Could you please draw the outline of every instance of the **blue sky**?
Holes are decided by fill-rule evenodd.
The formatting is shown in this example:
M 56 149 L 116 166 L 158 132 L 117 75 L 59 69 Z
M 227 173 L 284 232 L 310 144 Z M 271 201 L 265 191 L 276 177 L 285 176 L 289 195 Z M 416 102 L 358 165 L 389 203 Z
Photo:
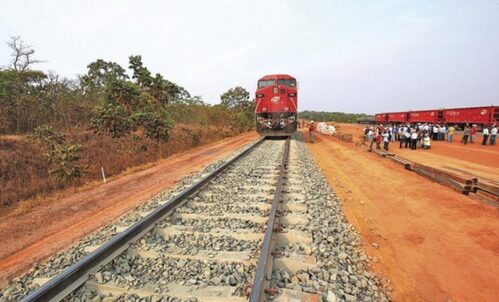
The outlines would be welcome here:
M 233 1 L 225 0 L 193 1 L 48 1 L 0 0 L 0 41 L 7 41 L 10 35 L 19 35 L 36 49 L 38 58 L 48 60 L 38 67 L 43 70 L 51 70 L 68 77 L 84 73 L 88 64 L 98 58 L 117 62 L 126 68 L 128 55 L 140 54 L 148 68 L 183 86 L 194 95 L 201 95 L 206 102 L 217 103 L 221 93 L 239 84 L 254 93 L 257 78 L 270 73 L 289 73 L 300 81 L 300 109 L 370 113 L 425 108 L 499 104 L 499 1 L 488 0 L 464 1 Z M 0 43 L 0 66 L 9 64 L 9 48 Z

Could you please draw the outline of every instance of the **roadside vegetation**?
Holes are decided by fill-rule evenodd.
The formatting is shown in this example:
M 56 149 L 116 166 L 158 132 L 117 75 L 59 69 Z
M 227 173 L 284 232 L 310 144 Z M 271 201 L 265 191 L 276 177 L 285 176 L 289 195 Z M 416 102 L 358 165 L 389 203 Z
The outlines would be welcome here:
M 73 79 L 64 78 L 53 72 L 44 72 L 34 68 L 44 62 L 35 58 L 35 50 L 17 37 L 12 37 L 8 44 L 11 50 L 12 61 L 10 65 L 0 69 L 0 207 L 5 209 L 24 200 L 48 194 L 57 190 L 101 179 L 101 167 L 108 178 L 132 167 L 148 163 L 191 148 L 251 130 L 253 126 L 253 104 L 247 91 L 241 87 L 231 88 L 221 95 L 219 104 L 211 105 L 204 102 L 200 96 L 193 96 L 179 84 L 165 78 L 159 73 L 153 74 L 143 63 L 140 55 L 129 56 L 129 66 L 125 68 L 116 63 L 97 59 L 89 64 L 85 73 Z
M 366 114 L 361 113 L 361 114 L 350 113 L 336 112 L 312 111 L 304 111 L 299 113 L 299 118 L 308 120 L 312 120 L 321 122 L 323 121 L 327 122 L 348 123 L 355 123 L 359 119 L 374 119 L 374 116 Z

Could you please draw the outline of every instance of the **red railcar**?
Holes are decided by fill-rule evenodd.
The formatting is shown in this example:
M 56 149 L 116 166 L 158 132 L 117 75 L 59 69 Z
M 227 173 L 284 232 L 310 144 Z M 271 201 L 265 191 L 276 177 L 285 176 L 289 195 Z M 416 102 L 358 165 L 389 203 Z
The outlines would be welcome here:
M 258 133 L 267 136 L 285 136 L 290 135 L 296 131 L 297 127 L 297 103 L 298 99 L 297 90 L 297 82 L 295 78 L 289 75 L 283 74 L 277 74 L 275 75 L 267 75 L 258 80 L 255 96 L 255 109 L 256 129 Z
M 438 115 L 436 110 L 425 110 L 421 111 L 412 111 L 408 112 L 408 117 L 407 121 L 411 123 L 419 123 L 423 122 L 432 123 L 436 123 L 437 121 L 437 117 Z
M 481 125 L 488 125 L 496 123 L 499 123 L 499 106 L 484 106 L 480 107 L 468 107 L 464 108 L 442 109 L 425 110 L 387 113 L 380 113 L 375 115 L 375 119 L 377 123 L 439 123 L 463 125 L 467 123 Z
M 375 122 L 378 123 L 385 123 L 387 120 L 387 114 L 381 113 L 377 114 L 375 114 Z
M 447 109 L 443 111 L 445 123 L 462 123 L 487 124 L 491 124 L 499 121 L 499 106 L 489 106 L 485 107 L 477 107 L 467 108 Z
M 403 123 L 407 122 L 408 114 L 405 112 L 397 112 L 393 113 L 389 113 L 387 114 L 388 120 L 389 122 L 394 123 Z

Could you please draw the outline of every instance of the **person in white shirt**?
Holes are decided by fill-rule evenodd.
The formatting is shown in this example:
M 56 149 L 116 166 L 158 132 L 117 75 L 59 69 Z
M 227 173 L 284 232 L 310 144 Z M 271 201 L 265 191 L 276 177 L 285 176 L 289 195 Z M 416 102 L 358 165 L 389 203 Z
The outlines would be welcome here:
M 498 129 L 496 125 L 493 125 L 492 129 L 490 131 L 490 145 L 495 145 L 497 133 L 498 131 Z
M 387 151 L 388 151 L 389 145 L 390 138 L 389 140 L 390 135 L 389 132 L 391 130 L 384 130 L 386 131 L 382 134 L 384 146 L 384 150 Z
M 411 149 L 416 150 L 417 147 L 418 133 L 416 130 L 417 129 L 412 129 L 411 138 Z
M 439 139 L 440 141 L 444 141 L 445 140 L 445 136 L 446 128 L 444 125 L 442 125 L 439 130 Z
M 423 140 L 423 149 L 430 149 L 431 147 L 431 142 L 430 138 L 428 134 L 425 134 Z
M 372 149 L 374 142 L 374 132 L 373 127 L 370 127 L 367 135 L 369 143 L 369 149 L 368 149 L 371 153 Z
M 438 135 L 439 129 L 437 125 L 434 125 L 433 128 L 433 134 L 432 138 L 434 141 L 438 140 Z
M 489 137 L 489 131 L 487 127 L 484 127 L 482 132 L 483 134 L 483 136 L 482 145 L 486 145 L 488 137 Z

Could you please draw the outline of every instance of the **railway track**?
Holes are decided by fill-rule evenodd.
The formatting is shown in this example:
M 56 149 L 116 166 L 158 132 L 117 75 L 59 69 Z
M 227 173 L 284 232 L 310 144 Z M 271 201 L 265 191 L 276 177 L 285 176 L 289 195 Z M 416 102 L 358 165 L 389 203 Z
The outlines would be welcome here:
M 355 234 L 338 211 L 338 203 L 320 181 L 315 188 L 317 173 L 303 146 L 297 147 L 297 140 L 261 140 L 171 199 L 159 203 L 159 208 L 140 214 L 143 218 L 132 225 L 125 225 L 116 230 L 118 235 L 99 246 L 88 247 L 92 252 L 26 296 L 22 301 L 246 301 L 336 301 L 340 299 L 353 302 L 358 298 L 367 301 L 388 301 L 378 281 L 367 269 L 366 256 L 354 247 L 360 244 Z

